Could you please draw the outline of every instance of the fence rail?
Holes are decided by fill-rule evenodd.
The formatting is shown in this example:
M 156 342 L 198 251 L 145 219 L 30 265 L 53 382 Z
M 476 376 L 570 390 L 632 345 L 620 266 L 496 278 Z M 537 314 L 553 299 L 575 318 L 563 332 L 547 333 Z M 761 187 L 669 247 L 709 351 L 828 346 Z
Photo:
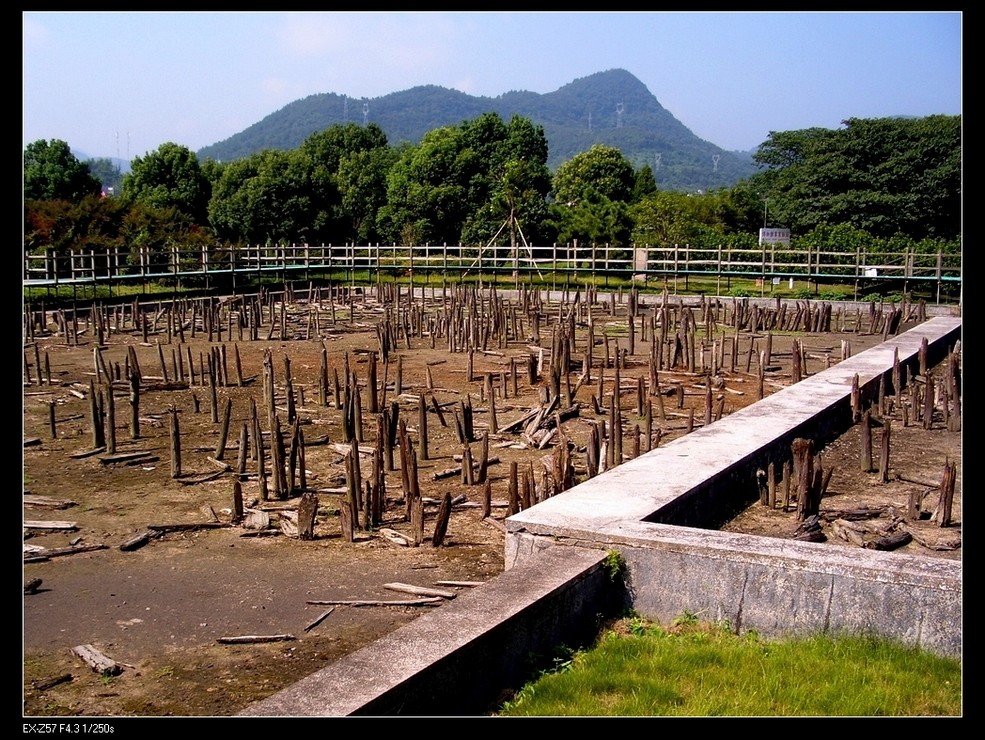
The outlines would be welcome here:
M 627 248 L 608 245 L 554 245 L 546 247 L 435 245 L 303 245 L 243 246 L 188 250 L 177 245 L 168 250 L 120 248 L 25 255 L 24 287 L 164 281 L 207 281 L 224 277 L 250 281 L 272 276 L 289 280 L 329 273 L 353 281 L 367 278 L 441 275 L 451 279 L 479 276 L 494 281 L 542 279 L 555 283 L 590 278 L 595 281 L 621 277 L 646 282 L 693 276 L 718 279 L 749 278 L 776 283 L 784 279 L 842 282 L 893 283 L 906 292 L 911 283 L 934 284 L 938 295 L 948 283 L 961 284 L 961 254 L 905 252 L 871 254 L 855 252 L 781 248 L 774 244 L 749 249 L 676 246 Z

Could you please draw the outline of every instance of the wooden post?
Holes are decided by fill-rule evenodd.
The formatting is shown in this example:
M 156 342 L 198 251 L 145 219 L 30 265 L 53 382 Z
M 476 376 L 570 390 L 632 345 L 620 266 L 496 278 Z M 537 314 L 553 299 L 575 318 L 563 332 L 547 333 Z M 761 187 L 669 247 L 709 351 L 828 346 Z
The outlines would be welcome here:
M 491 513 L 491 479 L 485 478 L 482 498 L 482 518 L 484 519 L 490 517 Z
M 428 435 L 427 412 L 424 393 L 420 393 L 418 400 L 418 409 L 419 413 L 418 428 L 418 432 L 420 452 L 422 460 L 429 460 L 429 446 Z
M 177 408 L 173 405 L 169 408 L 170 416 L 170 429 L 171 473 L 171 479 L 176 479 L 181 476 L 181 458 L 180 433 Z
M 236 472 L 241 478 L 246 472 L 246 467 L 249 439 L 248 425 L 245 421 L 241 428 L 239 440 L 239 446 L 237 458 L 237 465 Z
M 957 352 L 951 352 L 948 357 L 947 362 L 947 381 L 948 395 L 953 405 L 949 415 L 947 427 L 950 432 L 957 432 L 961 431 L 961 385 L 959 379 L 959 357 Z
M 870 473 L 873 469 L 873 455 L 871 435 L 871 431 L 872 425 L 870 411 L 866 410 L 862 416 L 860 433 L 861 435 L 861 451 L 860 460 L 862 472 Z
M 89 397 L 90 415 L 92 427 L 92 444 L 93 448 L 105 447 L 105 437 L 103 417 L 100 406 L 101 405 L 95 388 L 94 381 L 90 378 L 89 387 Z
M 290 357 L 284 356 L 285 378 L 285 397 L 287 408 L 287 424 L 293 424 L 296 416 L 296 406 L 295 402 Z
M 228 436 L 228 432 L 231 418 L 232 399 L 227 397 L 224 407 L 222 423 L 220 429 L 219 439 L 217 445 L 215 453 L 215 457 L 218 461 L 223 459 Z
M 857 423 L 861 418 L 862 413 L 861 406 L 860 383 L 859 376 L 857 373 L 853 375 L 851 387 L 851 398 L 852 420 L 853 423 Z
M 298 510 L 298 522 L 299 538 L 302 540 L 314 540 L 314 527 L 316 519 L 318 506 L 318 495 L 313 492 L 306 492 L 302 494 Z
M 269 500 L 268 484 L 266 477 L 265 455 L 261 429 L 260 429 L 258 416 L 253 416 L 255 446 L 257 448 L 255 460 L 257 467 L 257 471 L 259 487 L 259 495 L 260 501 L 265 501 Z
M 422 499 L 417 498 L 410 501 L 408 518 L 409 518 L 411 527 L 412 539 L 415 546 L 420 546 L 424 538 L 424 512 Z
M 886 419 L 883 423 L 883 429 L 879 473 L 881 482 L 885 483 L 889 483 L 889 463 L 890 447 L 891 425 L 890 420 Z
M 432 547 L 440 547 L 443 543 L 446 535 L 452 507 L 450 493 L 446 491 L 444 494 L 435 523 L 435 530 L 432 539 Z
M 792 451 L 797 480 L 797 489 L 798 499 L 796 513 L 798 521 L 803 521 L 816 512 L 812 510 L 811 499 L 811 492 L 814 467 L 813 444 L 809 439 L 797 438 L 792 442 Z
M 485 375 L 485 386 L 489 411 L 489 432 L 495 435 L 498 431 L 498 426 L 496 414 L 495 392 L 494 391 L 491 372 Z
M 764 398 L 765 374 L 766 361 L 765 360 L 765 352 L 761 351 L 759 354 L 759 361 L 757 371 L 757 397 L 760 401 Z
M 790 497 L 792 484 L 792 466 L 791 461 L 788 459 L 783 462 L 783 495 L 782 506 L 784 513 L 789 510 Z
M 350 450 L 346 461 L 347 473 L 347 504 L 352 516 L 352 524 L 353 528 L 359 528 L 359 500 L 361 496 L 361 474 L 357 441 L 353 438 L 350 442 Z
M 232 502 L 232 519 L 235 524 L 242 520 L 244 513 L 242 489 L 240 479 L 234 479 L 233 483 Z
M 710 377 L 706 376 L 705 381 L 706 392 L 705 395 L 705 416 L 704 425 L 706 426 L 712 424 L 713 401 L 713 397 Z
M 774 462 L 769 462 L 767 470 L 767 505 L 771 510 L 776 508 L 776 487 L 775 464 Z
M 940 492 L 937 509 L 934 511 L 933 518 L 939 527 L 948 527 L 951 523 L 951 516 L 953 499 L 956 481 L 956 465 L 954 462 L 946 461 L 940 486 Z
M 487 472 L 489 461 L 489 437 L 488 432 L 483 434 L 477 473 L 475 479 L 475 483 L 485 483 L 487 480 Z
M 108 454 L 115 454 L 116 450 L 115 415 L 115 403 L 112 386 L 112 378 L 108 378 L 106 388 L 106 408 L 107 412 L 106 427 L 106 446 Z
M 473 460 L 470 445 L 464 444 L 462 453 L 461 480 L 462 485 L 471 486 L 475 483 Z
M 368 401 L 369 405 L 369 412 L 375 414 L 379 412 L 379 394 L 377 382 L 377 377 L 378 373 L 377 366 L 377 352 L 371 352 L 369 360 L 368 379 L 369 397 Z
M 926 381 L 924 387 L 923 419 L 922 421 L 924 430 L 933 428 L 933 416 L 935 404 L 934 402 L 935 392 L 935 383 L 933 375 L 924 375 Z
M 508 496 L 508 509 L 509 515 L 514 515 L 520 511 L 520 501 L 518 485 L 518 465 L 516 461 L 510 461 Z

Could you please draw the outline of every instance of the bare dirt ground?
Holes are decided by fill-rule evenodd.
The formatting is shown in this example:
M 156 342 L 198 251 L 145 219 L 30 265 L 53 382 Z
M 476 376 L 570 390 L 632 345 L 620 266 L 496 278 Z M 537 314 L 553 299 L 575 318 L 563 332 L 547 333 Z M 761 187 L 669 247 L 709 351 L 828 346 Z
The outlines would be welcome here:
M 515 336 L 473 353 L 473 380 L 467 380 L 467 353 L 449 351 L 444 335 L 433 344 L 429 334 L 441 331 L 439 320 L 392 348 L 389 366 L 378 378 L 417 442 L 419 393 L 443 403 L 445 427 L 432 407 L 428 415 L 429 455 L 418 462 L 421 493 L 425 500 L 425 540 L 420 547 L 402 547 L 375 529 L 344 539 L 339 515 L 345 482 L 343 414 L 331 397 L 321 406 L 318 391 L 323 346 L 331 369 L 340 374 L 347 357 L 362 386 L 368 377 L 369 350 L 381 349 L 376 327 L 386 310 L 371 300 L 322 311 L 312 330 L 310 307 L 300 303 L 284 314 L 287 326 L 268 335 L 269 316 L 257 340 L 225 332 L 210 339 L 200 321 L 169 337 L 161 321 L 147 339 L 125 319 L 104 334 L 100 351 L 111 373 L 126 366 L 129 348 L 136 352 L 142 377 L 139 438 L 131 439 L 127 382 L 114 383 L 116 453 L 147 453 L 133 464 L 114 462 L 105 453 L 77 456 L 94 448 L 89 381 L 97 381 L 95 350 L 100 347 L 93 325 L 78 324 L 77 343 L 66 339 L 52 314 L 26 345 L 23 406 L 25 523 L 23 583 L 42 581 L 23 598 L 23 712 L 25 716 L 228 716 L 438 606 L 333 606 L 313 602 L 413 599 L 384 585 L 397 582 L 431 588 L 443 582 L 482 582 L 502 572 L 510 461 L 539 463 L 553 448 L 535 449 L 516 432 L 490 433 L 492 522 L 481 515 L 482 485 L 465 485 L 459 475 L 433 480 L 434 474 L 455 465 L 462 450 L 452 418 L 460 400 L 472 400 L 477 435 L 490 428 L 484 376 L 494 374 L 499 429 L 538 406 L 547 378 L 528 383 L 526 365 L 534 344 L 529 323 Z M 221 426 L 213 416 L 210 388 L 201 381 L 209 354 L 223 344 L 227 349 L 227 383 L 216 388 L 218 413 L 231 400 L 231 421 L 224 461 L 236 468 L 239 430 L 251 417 L 251 401 L 263 412 L 263 356 L 271 352 L 279 416 L 286 420 L 287 365 L 305 438 L 306 488 L 319 494 L 313 539 L 305 541 L 282 532 L 281 509 L 297 509 L 300 490 L 281 500 L 262 501 L 254 461 L 240 484 L 245 505 L 270 516 L 264 537 L 233 520 L 234 471 L 219 475 L 214 459 Z M 940 528 L 929 520 L 910 526 L 927 528 L 923 542 L 943 543 L 948 549 L 911 542 L 895 551 L 959 560 L 961 432 L 948 431 L 940 416 L 929 429 L 902 421 L 893 411 L 890 482 L 859 468 L 858 427 L 821 453 L 824 466 L 834 470 L 821 508 L 881 507 L 884 523 L 905 510 L 915 486 L 926 509 L 932 509 L 946 461 L 959 463 L 952 527 Z M 660 371 L 660 386 L 685 390 L 665 397 L 667 419 L 652 421 L 663 442 L 686 433 L 691 408 L 697 426 L 705 417 L 707 373 L 676 368 Z M 737 370 L 718 368 L 716 401 L 727 414 L 757 400 L 756 370 L 745 371 L 745 348 L 764 337 L 742 333 Z M 562 423 L 572 446 L 576 481 L 586 477 L 585 447 L 592 424 L 608 417 L 594 405 L 599 368 L 576 392 L 580 413 Z M 880 334 L 860 332 L 798 335 L 809 348 L 807 374 L 838 360 L 844 338 L 855 353 L 882 340 Z M 728 526 L 742 531 L 789 538 L 797 528 L 796 513 L 756 505 Z M 621 371 L 624 424 L 637 425 L 636 377 L 647 378 L 650 342 L 638 338 Z M 398 456 L 397 469 L 386 473 L 387 506 L 382 526 L 408 535 Z M 595 364 L 601 366 L 603 326 L 615 347 L 627 348 L 625 319 L 594 306 Z M 774 365 L 767 374 L 767 393 L 791 382 L 790 333 L 773 336 Z M 89 644 L 123 668 L 117 676 L 100 676 L 72 651 Z M 453 508 L 443 544 L 431 545 L 439 502 L 446 492 L 465 498 Z M 174 478 L 169 409 L 176 408 L 181 440 L 181 474 Z M 557 305 L 543 310 L 540 342 L 549 358 Z M 282 641 L 225 644 L 219 638 L 282 635 Z M 157 526 L 147 544 L 125 551 L 119 546 Z M 363 416 L 366 446 L 376 439 L 376 415 Z M 513 358 L 520 376 L 516 391 L 505 377 Z M 403 395 L 397 397 L 394 380 L 399 355 Z M 242 387 L 233 368 L 233 348 L 241 360 Z M 67 529 L 40 528 L 38 522 L 67 522 Z M 615 370 L 605 369 L 605 388 L 610 390 Z M 829 542 L 846 545 L 826 525 Z M 424 305 L 422 313 L 440 314 L 440 307 Z M 212 528 L 164 528 L 209 523 Z

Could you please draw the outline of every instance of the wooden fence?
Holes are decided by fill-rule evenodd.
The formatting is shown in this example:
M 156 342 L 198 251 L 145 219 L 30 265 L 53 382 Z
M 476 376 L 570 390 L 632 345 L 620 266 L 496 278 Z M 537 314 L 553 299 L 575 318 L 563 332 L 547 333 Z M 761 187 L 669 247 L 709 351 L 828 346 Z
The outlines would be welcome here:
M 195 250 L 174 246 L 168 250 L 118 248 L 25 255 L 24 287 L 55 287 L 61 285 L 168 282 L 207 285 L 212 281 L 251 283 L 265 279 L 304 280 L 320 277 L 356 282 L 371 282 L 381 279 L 481 279 L 492 283 L 537 282 L 554 287 L 571 283 L 607 284 L 609 279 L 630 279 L 642 283 L 698 277 L 707 279 L 754 278 L 766 284 L 789 280 L 890 286 L 905 293 L 918 284 L 925 290 L 933 286 L 938 298 L 947 284 L 961 284 L 961 254 L 905 252 L 870 254 L 858 250 L 854 252 L 783 248 L 773 244 L 749 249 L 678 246 L 625 248 L 606 245 L 554 245 L 546 247 L 435 245 L 406 246 L 388 245 L 303 245 L 215 247 Z

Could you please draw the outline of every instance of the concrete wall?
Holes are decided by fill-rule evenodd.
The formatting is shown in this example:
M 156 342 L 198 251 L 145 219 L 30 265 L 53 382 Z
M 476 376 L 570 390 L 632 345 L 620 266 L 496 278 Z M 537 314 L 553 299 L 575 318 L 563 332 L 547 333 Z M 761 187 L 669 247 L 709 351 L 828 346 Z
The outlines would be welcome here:
M 614 583 L 603 564 L 607 552 L 595 549 L 551 548 L 525 563 L 423 615 L 359 651 L 345 657 L 288 688 L 247 708 L 241 716 L 470 715 L 487 713 L 505 688 L 517 688 L 529 678 L 535 656 L 550 656 L 560 644 L 575 647 L 587 643 L 598 633 L 600 615 L 611 615 L 623 605 L 623 590 Z
M 863 397 L 874 398 L 881 379 L 889 380 L 897 356 L 902 367 L 915 367 L 925 342 L 928 366 L 939 362 L 960 338 L 960 318 L 938 317 L 745 408 L 507 519 L 507 567 L 520 563 L 547 544 L 619 549 L 628 563 L 630 596 L 636 611 L 664 622 L 686 611 L 709 619 L 728 620 L 736 629 L 754 629 L 766 635 L 819 632 L 865 632 L 889 636 L 942 654 L 959 655 L 962 642 L 961 563 L 821 544 L 719 532 L 713 529 L 757 497 L 756 470 L 787 456 L 794 437 L 832 438 L 852 425 L 850 400 L 853 380 L 857 375 Z

